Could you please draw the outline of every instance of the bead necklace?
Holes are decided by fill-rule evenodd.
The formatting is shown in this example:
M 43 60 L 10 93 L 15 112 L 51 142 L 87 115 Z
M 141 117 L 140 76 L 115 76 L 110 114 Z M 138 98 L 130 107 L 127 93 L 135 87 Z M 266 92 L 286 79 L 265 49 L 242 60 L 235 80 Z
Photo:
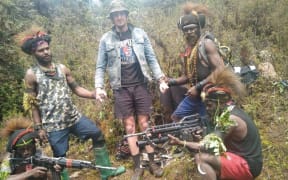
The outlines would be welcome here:
M 49 68 L 42 66 L 39 64 L 37 65 L 40 67 L 41 71 L 43 71 L 45 75 L 50 76 L 54 76 L 56 73 L 56 68 L 54 63 L 52 63 L 51 66 L 51 68 Z
M 190 55 L 187 59 L 187 63 L 186 70 L 188 74 L 189 81 L 196 84 L 197 82 L 197 70 L 196 65 L 197 61 L 198 47 L 197 48 L 198 40 Z

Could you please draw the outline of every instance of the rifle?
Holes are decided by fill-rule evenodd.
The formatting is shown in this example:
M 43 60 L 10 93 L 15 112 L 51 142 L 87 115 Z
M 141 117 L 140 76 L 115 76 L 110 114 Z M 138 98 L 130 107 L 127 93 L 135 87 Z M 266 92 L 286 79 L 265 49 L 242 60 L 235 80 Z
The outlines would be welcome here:
M 155 146 L 156 144 L 160 144 L 165 142 L 169 140 L 168 134 L 170 134 L 180 139 L 185 140 L 193 141 L 193 133 L 197 132 L 199 130 L 205 130 L 204 123 L 202 123 L 202 119 L 201 119 L 199 114 L 195 114 L 193 115 L 187 116 L 183 118 L 178 122 L 165 124 L 163 125 L 159 125 L 153 126 L 140 133 L 130 134 L 124 136 L 124 139 L 135 136 L 138 136 L 142 139 L 137 141 L 137 146 L 141 148 L 147 145 L 150 145 Z
M 80 169 L 84 168 L 95 169 L 104 169 L 115 170 L 118 168 L 114 167 L 110 167 L 95 165 L 92 162 L 83 160 L 69 159 L 62 157 L 54 158 L 56 157 L 38 156 L 30 156 L 32 157 L 24 158 L 10 158 L 10 163 L 12 164 L 16 164 L 16 167 L 30 164 L 35 167 L 36 166 L 40 166 L 45 167 L 51 171 L 53 180 L 57 179 L 61 180 L 59 173 L 55 171 L 54 166 L 55 165 L 57 164 L 64 168 L 75 168 Z

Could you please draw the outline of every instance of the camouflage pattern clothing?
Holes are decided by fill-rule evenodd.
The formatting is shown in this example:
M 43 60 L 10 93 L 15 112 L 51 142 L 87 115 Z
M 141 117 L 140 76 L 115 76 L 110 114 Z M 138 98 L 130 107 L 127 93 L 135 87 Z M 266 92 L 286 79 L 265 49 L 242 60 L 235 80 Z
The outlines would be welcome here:
M 71 95 L 71 91 L 67 83 L 66 77 L 60 67 L 60 63 L 55 66 L 56 71 L 56 75 L 50 76 L 46 75 L 44 71 L 37 65 L 32 68 L 33 71 L 36 77 L 37 87 L 37 97 L 38 105 L 42 121 L 43 128 L 48 132 L 59 131 L 57 130 L 62 130 L 75 124 L 80 118 L 82 116 L 78 111 L 76 107 L 72 102 Z

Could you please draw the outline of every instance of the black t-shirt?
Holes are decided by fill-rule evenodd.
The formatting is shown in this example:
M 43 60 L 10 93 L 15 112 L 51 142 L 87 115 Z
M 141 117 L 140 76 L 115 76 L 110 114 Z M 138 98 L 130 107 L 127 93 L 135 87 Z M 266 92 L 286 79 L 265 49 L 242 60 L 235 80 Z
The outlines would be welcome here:
M 121 86 L 124 87 L 128 87 L 136 85 L 141 84 L 144 82 L 144 76 L 141 70 L 140 65 L 134 52 L 132 46 L 132 35 L 130 31 L 129 30 L 120 34 L 119 32 L 118 34 L 121 42 L 120 45 L 121 68 Z

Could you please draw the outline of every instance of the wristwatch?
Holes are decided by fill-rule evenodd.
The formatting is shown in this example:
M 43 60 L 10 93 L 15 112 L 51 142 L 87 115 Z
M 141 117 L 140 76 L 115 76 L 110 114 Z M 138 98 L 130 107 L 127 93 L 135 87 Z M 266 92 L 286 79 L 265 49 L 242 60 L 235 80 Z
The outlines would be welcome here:
M 34 130 L 37 131 L 44 129 L 43 128 L 42 124 L 38 123 L 40 124 L 35 124 L 34 126 Z

